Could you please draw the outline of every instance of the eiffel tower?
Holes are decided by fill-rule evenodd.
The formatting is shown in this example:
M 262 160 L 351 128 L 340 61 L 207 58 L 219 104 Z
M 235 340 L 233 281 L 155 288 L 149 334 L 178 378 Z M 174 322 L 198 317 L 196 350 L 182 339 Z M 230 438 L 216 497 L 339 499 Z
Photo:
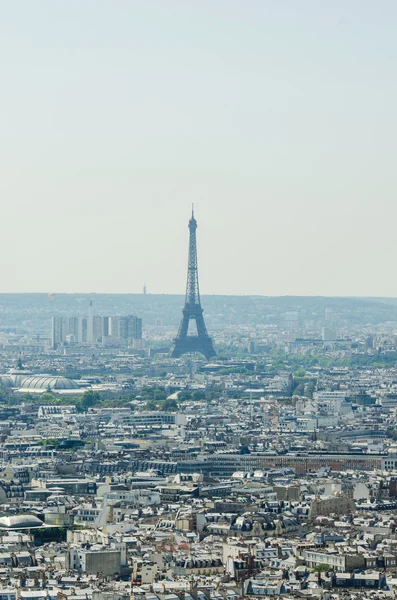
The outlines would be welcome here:
M 213 345 L 212 340 L 209 336 L 204 322 L 203 313 L 200 300 L 198 276 L 196 234 L 197 222 L 194 216 L 194 208 L 192 208 L 192 216 L 189 222 L 189 251 L 187 281 L 185 303 L 183 310 L 183 314 L 178 333 L 174 341 L 174 347 L 171 356 L 176 359 L 186 353 L 201 352 L 207 360 L 216 355 Z M 190 321 L 195 321 L 198 334 L 192 335 L 188 333 Z

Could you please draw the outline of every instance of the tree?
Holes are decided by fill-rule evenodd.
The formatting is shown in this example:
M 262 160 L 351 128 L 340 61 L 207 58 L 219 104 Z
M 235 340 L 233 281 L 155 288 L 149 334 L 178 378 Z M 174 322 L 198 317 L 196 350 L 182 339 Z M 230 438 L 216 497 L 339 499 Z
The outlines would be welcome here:
M 153 400 L 149 400 L 145 405 L 145 410 L 152 411 L 157 410 L 157 404 Z
M 293 392 L 293 395 L 298 396 L 303 396 L 304 394 L 304 389 L 305 389 L 303 381 L 296 386 L 296 387 Z
M 192 393 L 189 391 L 180 391 L 178 395 L 178 399 L 180 403 L 181 402 L 187 401 L 192 399 Z
M 19 357 L 17 364 L 17 369 L 22 370 L 24 369 L 21 357 Z
M 58 448 L 59 444 L 60 444 L 60 440 L 56 438 L 49 438 L 41 440 L 38 441 L 38 445 L 45 446 L 51 446 L 57 448 Z
M 175 399 L 168 399 L 163 403 L 162 410 L 167 411 L 173 411 L 178 410 L 178 405 Z
M 162 401 L 166 399 L 166 393 L 164 389 L 160 389 L 158 388 L 154 390 L 153 399 L 157 402 Z
M 325 563 L 320 563 L 313 568 L 313 571 L 318 573 L 322 572 L 326 572 L 330 570 L 330 568 L 329 564 Z
M 305 396 L 311 399 L 313 396 L 315 389 L 315 383 L 313 382 L 309 382 L 306 387 L 305 390 Z
M 83 394 L 80 399 L 78 405 L 83 412 L 85 412 L 91 407 L 99 403 L 101 399 L 99 392 L 97 392 L 92 390 L 88 390 L 83 393 Z
M 293 372 L 294 379 L 295 378 L 300 378 L 300 379 L 305 377 L 306 373 L 306 371 L 302 368 L 298 368 L 297 370 Z
M 60 400 L 58 399 L 52 394 L 48 391 L 47 391 L 41 395 L 40 398 L 41 403 L 46 404 L 56 404 L 60 402 Z

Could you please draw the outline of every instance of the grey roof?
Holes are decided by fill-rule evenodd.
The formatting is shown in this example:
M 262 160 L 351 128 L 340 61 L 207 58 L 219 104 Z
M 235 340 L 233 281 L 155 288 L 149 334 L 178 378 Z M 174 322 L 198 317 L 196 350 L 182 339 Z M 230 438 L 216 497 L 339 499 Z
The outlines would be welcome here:
M 0 517 L 0 528 L 16 529 L 36 527 L 40 527 L 44 525 L 40 519 L 33 515 L 29 514 L 20 515 L 5 517 Z
M 0 387 L 10 387 L 14 386 L 14 381 L 12 377 L 10 376 L 5 375 L 1 375 L 0 378 Z
M 67 378 L 59 376 L 28 376 L 22 380 L 21 387 L 27 389 L 41 389 L 45 390 L 49 388 L 54 390 L 69 389 L 79 389 L 77 383 Z

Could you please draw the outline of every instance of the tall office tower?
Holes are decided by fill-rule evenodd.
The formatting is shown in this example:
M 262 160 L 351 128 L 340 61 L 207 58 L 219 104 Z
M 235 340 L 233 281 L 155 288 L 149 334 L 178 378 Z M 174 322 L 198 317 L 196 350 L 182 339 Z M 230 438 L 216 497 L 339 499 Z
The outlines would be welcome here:
M 57 346 L 56 337 L 56 327 L 57 329 L 56 322 L 56 317 L 52 317 L 51 324 L 51 349 L 55 350 Z
M 114 338 L 120 338 L 120 321 L 121 317 L 120 316 L 116 316 L 112 315 L 114 316 L 109 317 L 109 322 L 110 336 Z
M 118 337 L 124 340 L 128 340 L 129 324 L 129 320 L 127 316 L 121 316 L 123 317 L 119 317 L 118 323 L 119 329 L 119 333 Z
M 131 338 L 136 340 L 138 339 L 142 339 L 142 319 L 137 317 L 133 317 L 133 319 L 131 323 L 130 332 L 132 335 L 130 336 Z
M 123 316 L 114 316 L 110 317 L 110 324 L 111 322 L 110 332 L 111 336 L 115 338 L 119 338 L 121 340 L 126 340 L 141 339 L 142 335 L 142 319 L 139 318 L 133 315 L 127 315 Z
M 88 318 L 86 317 L 79 317 L 78 322 L 78 334 L 77 339 L 79 343 L 87 343 L 87 334 Z
M 200 352 L 208 359 L 216 355 L 213 345 L 212 340 L 209 336 L 204 322 L 203 313 L 200 300 L 198 274 L 196 233 L 197 223 L 192 209 L 192 216 L 189 222 L 189 246 L 188 269 L 185 302 L 182 319 L 171 356 L 177 358 L 186 353 Z M 192 320 L 196 325 L 197 333 L 193 334 L 189 333 L 189 325 Z
M 76 341 L 78 338 L 78 321 L 79 323 L 78 317 L 68 317 L 66 320 L 66 334 L 74 337 Z
M 329 327 L 323 327 L 322 330 L 322 340 L 325 341 L 336 341 L 337 339 L 337 335 L 336 330 Z
M 334 324 L 335 320 L 335 314 L 334 314 L 332 309 L 330 308 L 326 308 L 324 314 L 325 318 L 326 326 L 331 326 Z
M 111 318 L 107 316 L 103 316 L 102 319 L 102 337 L 108 337 L 110 334 L 110 322 Z
M 89 306 L 87 322 L 87 342 L 89 343 L 93 343 L 94 341 L 94 325 L 93 306 L 92 302 L 90 299 Z
M 66 340 L 66 319 L 63 317 L 56 317 L 52 317 L 51 340 L 51 348 L 55 350 L 56 348 Z
M 104 334 L 103 332 L 104 326 L 103 328 L 104 317 L 98 316 L 93 316 L 93 331 L 92 340 L 93 342 L 97 342 L 99 338 L 102 338 Z

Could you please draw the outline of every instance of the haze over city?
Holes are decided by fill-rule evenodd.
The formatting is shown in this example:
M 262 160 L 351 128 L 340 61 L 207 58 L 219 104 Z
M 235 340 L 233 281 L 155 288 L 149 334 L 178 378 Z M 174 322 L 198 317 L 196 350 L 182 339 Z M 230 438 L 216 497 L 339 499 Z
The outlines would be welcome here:
M 397 284 L 394 276 L 396 203 L 394 156 L 396 89 L 395 83 L 397 6 L 395 2 L 288 0 L 282 1 L 106 1 L 2 0 L 0 25 L 1 81 L 0 141 L 2 216 L 2 292 L 140 292 L 145 281 L 151 293 L 184 293 L 188 224 L 192 202 L 196 204 L 201 290 L 208 294 L 397 296 Z

